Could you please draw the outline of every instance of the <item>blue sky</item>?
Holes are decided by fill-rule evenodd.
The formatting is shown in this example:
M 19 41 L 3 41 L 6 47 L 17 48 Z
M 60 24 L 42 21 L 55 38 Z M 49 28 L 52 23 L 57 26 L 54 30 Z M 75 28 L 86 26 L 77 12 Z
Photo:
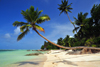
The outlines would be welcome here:
M 46 14 L 52 19 L 49 21 L 47 21 L 39 25 L 45 29 L 45 33 L 41 32 L 40 33 L 48 39 L 51 40 L 51 41 L 56 43 L 57 39 L 61 37 L 63 38 L 67 35 L 73 36 L 74 35 L 72 31 L 74 29 L 73 25 L 69 22 L 67 15 L 63 13 L 59 16 L 60 12 L 57 8 L 59 7 L 58 4 L 61 4 L 61 0 L 0 0 L 0 49 L 40 49 L 41 45 L 43 45 L 43 44 L 45 40 L 41 37 L 35 32 L 34 31 L 30 31 L 23 39 L 17 42 L 17 37 L 20 33 L 20 29 L 19 28 L 21 27 L 13 27 L 13 25 L 12 25 L 14 21 L 22 21 L 26 22 L 26 21 L 21 14 L 21 10 L 22 10 L 26 11 L 25 10 L 30 8 L 31 5 L 35 7 L 36 10 L 37 6 L 39 10 L 43 10 L 42 14 Z M 76 17 L 79 12 L 84 12 L 82 13 L 89 12 L 88 17 L 91 17 L 90 12 L 91 9 L 94 4 L 100 4 L 100 0 L 69 0 L 69 3 L 73 3 L 71 7 L 73 8 L 72 13 L 69 13 L 70 18 L 73 22 L 74 21 L 73 16 Z

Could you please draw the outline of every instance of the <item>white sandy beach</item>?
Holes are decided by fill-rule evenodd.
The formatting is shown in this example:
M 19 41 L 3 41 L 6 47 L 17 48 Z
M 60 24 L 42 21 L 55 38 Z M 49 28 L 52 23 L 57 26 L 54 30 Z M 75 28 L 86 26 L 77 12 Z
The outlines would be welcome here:
M 12 65 L 6 67 L 100 67 L 100 53 L 94 54 L 89 54 L 75 55 L 70 55 L 65 53 L 68 53 L 68 51 L 56 50 L 51 50 L 46 54 L 39 55 L 38 59 L 33 59 L 29 60 L 16 63 Z
M 45 54 L 46 57 L 47 55 L 47 59 L 44 63 L 44 66 L 42 67 L 100 67 L 100 53 L 96 54 L 89 54 L 75 55 L 71 55 L 67 54 L 66 55 L 67 51 L 56 50 L 53 50 L 49 51 L 49 54 Z

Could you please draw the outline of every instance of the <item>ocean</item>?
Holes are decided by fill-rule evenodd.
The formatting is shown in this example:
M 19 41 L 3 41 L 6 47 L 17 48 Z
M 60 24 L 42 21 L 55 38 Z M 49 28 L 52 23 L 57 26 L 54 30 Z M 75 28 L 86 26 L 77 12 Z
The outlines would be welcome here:
M 23 50 L 0 50 L 0 67 L 7 67 L 7 66 L 18 62 L 32 59 L 37 58 L 39 57 L 37 56 L 25 56 L 26 54 L 35 53 L 41 52 L 42 53 L 47 53 L 44 51 L 35 51 L 29 50 L 31 51 Z

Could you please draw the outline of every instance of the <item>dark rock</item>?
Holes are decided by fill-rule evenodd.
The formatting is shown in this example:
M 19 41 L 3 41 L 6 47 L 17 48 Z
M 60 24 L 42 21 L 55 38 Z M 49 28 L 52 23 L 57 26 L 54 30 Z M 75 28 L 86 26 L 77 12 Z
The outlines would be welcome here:
M 38 56 L 39 54 L 43 54 L 41 53 L 30 53 L 32 54 L 27 54 L 24 56 Z
M 29 51 L 31 50 L 26 50 Z

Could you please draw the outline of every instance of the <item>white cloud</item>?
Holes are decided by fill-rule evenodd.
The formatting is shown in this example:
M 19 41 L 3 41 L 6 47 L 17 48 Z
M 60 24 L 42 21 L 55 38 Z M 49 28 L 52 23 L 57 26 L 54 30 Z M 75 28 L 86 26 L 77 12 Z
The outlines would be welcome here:
M 18 27 L 14 30 L 14 34 L 17 35 L 20 33 L 20 27 Z
M 69 36 L 69 38 L 75 38 L 73 36 Z
M 6 33 L 4 37 L 6 38 L 10 38 L 11 37 L 9 33 L 7 33 L 7 35 Z
M 55 40 L 51 42 L 57 43 L 57 40 Z
M 67 23 L 65 24 L 53 24 L 52 23 L 51 28 L 53 28 L 53 29 L 49 35 L 48 37 L 47 35 L 47 38 L 51 38 L 60 37 L 58 38 L 62 37 L 62 38 L 66 36 L 66 35 L 73 36 L 74 35 L 72 31 L 74 28 L 72 24 L 71 23 Z

